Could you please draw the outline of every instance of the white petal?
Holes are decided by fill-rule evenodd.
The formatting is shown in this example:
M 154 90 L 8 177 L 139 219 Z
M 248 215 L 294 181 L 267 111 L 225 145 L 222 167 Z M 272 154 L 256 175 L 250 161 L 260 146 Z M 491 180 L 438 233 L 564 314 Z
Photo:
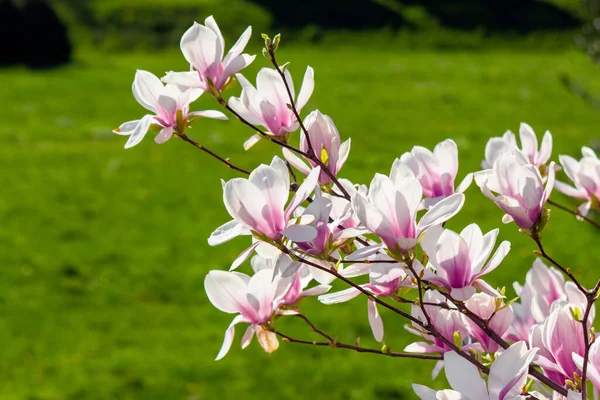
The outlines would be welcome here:
M 171 125 L 170 127 L 168 127 L 162 128 L 158 135 L 154 138 L 155 143 L 160 144 L 164 143 L 172 137 L 174 129 Z
M 158 105 L 158 99 L 163 89 L 163 85 L 159 79 L 153 74 L 147 71 L 141 70 L 137 70 L 135 76 L 132 88 L 133 94 L 138 103 L 150 111 L 156 112 Z
M 381 342 L 383 338 L 384 330 L 383 323 L 380 315 L 377 308 L 376 302 L 369 299 L 367 303 L 368 303 L 368 317 L 369 321 L 374 337 L 376 341 Z
M 139 123 L 131 134 L 128 140 L 125 145 L 126 149 L 130 148 L 138 144 L 144 137 L 148 131 L 152 122 L 154 117 L 151 115 L 145 115 L 139 122 Z
M 229 270 L 232 271 L 236 269 L 251 256 L 256 248 L 256 247 L 261 243 L 257 241 L 250 246 L 241 253 L 238 256 L 232 263 Z
M 226 115 L 219 111 L 213 110 L 206 110 L 204 111 L 200 111 L 190 112 L 189 115 L 194 116 L 202 117 L 206 118 L 224 120 L 228 120 L 228 118 Z
M 211 246 L 215 246 L 226 242 L 240 235 L 245 235 L 250 234 L 249 230 L 246 226 L 235 220 L 233 220 L 226 223 L 219 227 L 213 232 L 211 234 L 208 240 L 208 244 Z
M 319 296 L 318 299 L 321 303 L 328 305 L 332 304 L 336 304 L 348 301 L 358 296 L 362 292 L 352 287 L 347 289 L 340 291 Z
M 240 312 L 246 305 L 245 294 L 247 290 L 247 276 L 244 277 L 243 274 L 217 270 L 212 270 L 207 275 L 204 282 L 205 291 L 211 303 L 220 310 L 227 313 L 235 313 Z
M 489 398 L 485 382 L 481 377 L 477 368 L 469 362 L 456 353 L 452 352 L 448 352 L 444 354 L 445 367 L 444 368 L 447 379 L 453 389 L 461 393 L 470 399 L 487 399 Z
M 446 221 L 458 213 L 464 204 L 465 196 L 461 193 L 456 193 L 444 199 L 431 208 L 420 220 L 417 227 L 417 236 L 419 235 L 431 226 L 438 225 Z
M 320 167 L 317 167 L 311 171 L 303 182 L 298 189 L 289 204 L 285 212 L 286 218 L 290 217 L 295 209 L 303 202 L 307 199 L 309 195 L 313 192 L 318 182 L 318 178 L 320 173 Z
M 205 88 L 200 79 L 197 71 L 182 72 L 178 72 L 170 71 L 161 79 L 164 83 L 178 85 L 183 87 L 196 88 Z
M 312 67 L 308 66 L 305 73 L 300 91 L 297 99 L 296 106 L 299 113 L 306 104 L 311 96 L 313 92 L 314 88 L 314 71 Z
M 237 315 L 233 320 L 227 329 L 224 338 L 221 349 L 215 359 L 215 360 L 219 360 L 223 358 L 228 352 L 235 336 L 235 325 L 243 321 L 242 315 Z
M 291 225 L 279 233 L 281 234 L 294 242 L 298 243 L 312 241 L 317 235 L 317 230 L 313 226 L 305 225 Z
M 138 124 L 139 124 L 140 120 L 132 120 L 134 121 L 129 121 L 124 123 L 120 125 L 117 129 L 113 130 L 113 133 L 115 133 L 119 135 L 128 136 L 134 131 Z

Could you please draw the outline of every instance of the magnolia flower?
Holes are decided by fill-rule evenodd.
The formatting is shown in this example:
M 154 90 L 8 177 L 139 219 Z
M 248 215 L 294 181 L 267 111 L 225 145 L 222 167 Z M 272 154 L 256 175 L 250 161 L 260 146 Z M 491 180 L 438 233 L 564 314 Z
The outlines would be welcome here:
M 346 161 L 350 150 L 350 139 L 340 144 L 340 136 L 338 131 L 331 118 L 317 110 L 315 110 L 308 115 L 304 120 L 304 124 L 308 133 L 311 145 L 316 155 L 327 168 L 333 176 L 336 176 Z M 303 174 L 307 175 L 311 169 L 318 165 L 315 161 L 308 159 L 309 166 L 287 148 L 283 148 L 283 154 L 288 161 Z M 305 134 L 300 134 L 300 149 L 305 153 L 309 151 L 308 142 Z M 332 181 L 325 171 L 321 171 L 319 178 L 319 183 L 324 184 L 330 184 Z
M 575 187 L 569 185 L 562 182 L 555 182 L 556 189 L 566 195 L 587 201 L 578 208 L 579 215 L 586 216 L 591 208 L 599 209 L 598 199 L 600 198 L 600 161 L 594 151 L 588 147 L 582 147 L 582 159 L 578 161 L 567 155 L 560 155 L 559 160 L 563 168 L 565 173 L 572 182 Z
M 513 221 L 521 228 L 528 229 L 540 221 L 543 208 L 553 188 L 555 175 L 554 161 L 550 163 L 547 182 L 545 188 L 539 171 L 534 165 L 529 163 L 519 152 L 514 151 L 500 155 L 491 169 L 476 173 L 475 178 L 477 184 L 481 189 L 484 195 L 495 202 L 506 214 L 503 218 L 504 224 Z M 499 193 L 494 196 L 493 192 Z
M 412 280 L 405 271 L 406 265 L 398 263 L 375 263 L 370 269 L 369 277 L 370 283 L 359 285 L 370 292 L 377 297 L 387 297 L 397 292 L 400 287 L 414 287 Z M 384 334 L 383 322 L 379 313 L 376 302 L 368 298 L 368 316 L 370 325 L 374 336 L 377 341 L 381 342 Z M 356 297 L 361 293 L 358 289 L 352 287 L 338 292 L 318 296 L 318 299 L 324 304 L 335 304 L 348 301 Z
M 458 335 L 463 349 L 467 349 L 471 348 L 469 326 L 465 318 L 456 308 L 453 304 L 449 303 L 443 295 L 438 292 L 430 290 L 423 295 L 423 303 L 432 303 L 443 304 L 447 306 L 443 308 L 438 306 L 426 305 L 424 307 L 434 327 L 445 339 L 451 343 L 455 343 L 455 335 Z M 407 330 L 426 339 L 429 342 L 415 342 L 405 347 L 404 351 L 416 353 L 438 353 L 442 354 L 454 351 L 444 341 L 422 330 L 420 326 L 413 322 L 411 326 L 406 326 Z M 411 311 L 411 315 L 423 322 L 428 322 L 420 306 L 413 305 Z
M 508 130 L 502 137 L 495 137 L 490 139 L 487 144 L 485 150 L 485 159 L 482 163 L 482 169 L 491 169 L 500 155 L 516 150 L 520 151 L 528 162 L 539 168 L 545 165 L 548 161 L 552 152 L 552 134 L 548 131 L 545 132 L 539 151 L 537 138 L 531 126 L 525 123 L 521 123 L 519 132 L 522 148 L 518 149 L 515 134 Z
M 189 105 L 197 99 L 203 92 L 198 89 L 188 89 L 169 84 L 165 85 L 152 73 L 137 69 L 132 88 L 133 94 L 138 103 L 154 114 L 146 114 L 139 120 L 126 122 L 112 132 L 122 135 L 130 136 L 124 148 L 133 147 L 142 140 L 150 128 L 152 124 L 156 124 L 160 130 L 154 141 L 160 144 L 170 139 L 174 132 L 185 130 L 189 117 L 201 117 L 228 120 L 222 112 L 212 110 L 195 112 L 189 112 Z M 180 121 L 177 120 L 180 113 Z
M 241 74 L 235 75 L 243 88 L 240 98 L 230 97 L 228 104 L 232 109 L 247 121 L 255 125 L 263 125 L 273 136 L 281 136 L 297 130 L 299 126 L 294 113 L 287 105 L 291 103 L 287 90 L 290 89 L 291 97 L 296 97 L 292 77 L 288 69 L 284 71 L 285 83 L 275 69 L 262 68 L 257 75 L 257 84 L 256 88 Z M 311 67 L 307 67 L 303 82 L 295 104 L 297 112 L 300 113 L 312 94 L 314 87 L 314 72 Z M 244 148 L 249 149 L 261 138 L 257 133 L 244 143 Z
M 226 313 L 237 314 L 227 329 L 221 349 L 217 355 L 216 360 L 223 358 L 229 350 L 235 336 L 235 325 L 242 322 L 250 324 L 242 339 L 242 348 L 247 347 L 255 334 L 260 344 L 266 352 L 274 352 L 278 346 L 278 342 L 274 333 L 264 329 L 263 325 L 268 323 L 280 304 L 289 287 L 289 281 L 274 279 L 271 271 L 267 270 L 258 271 L 253 277 L 236 272 L 213 270 L 208 273 L 204 281 L 205 290 L 210 301 L 215 307 Z
M 490 255 L 495 245 L 499 230 L 495 229 L 484 235 L 477 224 L 470 224 L 459 235 L 451 230 L 438 227 L 427 232 L 421 242 L 421 246 L 429 258 L 429 267 L 434 270 L 435 274 L 426 269 L 423 279 L 447 289 L 455 299 L 463 301 L 472 297 L 478 289 L 496 298 L 501 296 L 497 291 L 484 281 L 480 277 L 492 271 L 498 266 L 508 253 L 510 249 L 509 241 L 503 241 L 490 259 Z
M 581 376 L 581 371 L 573 360 L 573 354 L 583 356 L 585 350 L 582 324 L 573 317 L 572 311 L 577 308 L 570 304 L 562 305 L 556 304 L 548 317 L 542 324 L 533 326 L 530 332 L 529 343 L 530 347 L 538 347 L 539 351 L 535 361 L 543 370 L 546 376 L 562 386 L 568 379 L 574 381 L 574 374 Z
M 484 293 L 476 293 L 470 299 L 465 302 L 465 306 L 476 315 L 485 321 L 491 330 L 502 338 L 511 325 L 513 318 L 513 311 L 511 305 L 505 306 L 501 300 Z M 471 319 L 467 318 L 470 328 L 470 332 L 476 344 L 479 344 L 484 352 L 493 353 L 497 352 L 499 348 L 498 343 L 490 337 L 476 324 Z
M 183 55 L 193 69 L 188 72 L 170 72 L 163 78 L 164 82 L 187 87 L 199 88 L 207 92 L 211 92 L 209 81 L 213 84 L 216 90 L 222 90 L 228 82 L 230 77 L 252 63 L 256 56 L 245 54 L 241 54 L 247 44 L 252 32 L 251 27 L 248 27 L 223 60 L 223 55 L 225 47 L 224 39 L 216 22 L 210 15 L 205 21 L 205 25 L 196 23 L 183 34 L 180 45 Z
M 345 214 L 334 220 L 332 214 L 333 205 L 332 196 L 322 194 L 318 186 L 315 189 L 315 195 L 313 200 L 307 208 L 301 213 L 296 213 L 299 218 L 307 217 L 306 220 L 312 220 L 307 226 L 313 226 L 316 230 L 317 234 L 314 239 L 304 242 L 297 242 L 295 247 L 306 253 L 314 255 L 328 255 L 336 249 L 336 247 L 346 240 L 367 232 L 365 229 L 347 228 L 341 224 L 348 219 L 347 215 L 350 211 L 350 206 Z
M 436 391 L 425 386 L 413 384 L 413 389 L 419 398 L 424 400 L 524 400 L 528 397 L 521 394 L 526 384 L 528 368 L 536 353 L 536 348 L 528 350 L 525 342 L 519 342 L 512 345 L 507 349 L 491 364 L 489 376 L 487 383 L 483 380 L 477 367 L 454 352 L 448 352 L 444 354 L 444 368 L 447 379 L 453 390 L 446 390 Z
M 233 219 L 215 230 L 208 240 L 209 245 L 214 246 L 230 240 L 240 235 L 248 235 L 253 231 L 271 241 L 279 241 L 284 236 L 293 241 L 302 242 L 314 239 L 317 234 L 316 228 L 310 226 L 290 223 L 290 219 L 294 211 L 310 194 L 317 184 L 319 167 L 312 171 L 296 192 L 286 208 L 290 190 L 290 181 L 287 167 L 281 159 L 275 156 L 269 166 L 262 164 L 251 173 L 248 179 L 240 178 L 234 178 L 223 185 L 223 200 L 227 210 Z M 243 257 L 233 262 L 236 266 L 249 256 L 253 249 L 261 242 L 256 242 L 243 253 Z
M 422 187 L 424 196 L 427 198 L 425 205 L 426 209 L 440 200 L 455 193 L 463 193 L 471 184 L 473 177 L 472 172 L 467 175 L 455 190 L 454 185 L 458 170 L 458 151 L 456 143 L 452 139 L 448 139 L 436 145 L 433 152 L 424 147 L 416 146 L 409 152 L 402 155 L 400 159 L 395 161 L 404 164 L 409 167 L 419 181 Z
M 509 338 L 516 341 L 521 340 L 528 340 L 530 330 L 533 325 L 543 323 L 550 313 L 551 306 L 555 301 L 566 300 L 567 296 L 564 277 L 558 270 L 552 267 L 548 268 L 539 257 L 534 262 L 532 268 L 527 272 L 526 276 L 525 285 L 520 285 L 517 281 L 513 285 L 516 293 L 520 300 L 520 303 L 513 303 L 514 319 L 509 334 Z
M 407 176 L 401 165 L 395 163 L 392 168 L 390 177 L 380 174 L 375 175 L 369 188 L 368 196 L 355 192 L 352 197 L 352 206 L 361 223 L 378 236 L 391 251 L 407 252 L 417 244 L 419 238 L 429 227 L 443 223 L 452 217 L 461 209 L 464 202 L 464 195 L 459 193 L 451 195 L 430 208 L 428 212 L 422 216 L 418 225 L 416 221 L 417 213 L 422 197 L 422 189 L 418 180 L 413 177 Z

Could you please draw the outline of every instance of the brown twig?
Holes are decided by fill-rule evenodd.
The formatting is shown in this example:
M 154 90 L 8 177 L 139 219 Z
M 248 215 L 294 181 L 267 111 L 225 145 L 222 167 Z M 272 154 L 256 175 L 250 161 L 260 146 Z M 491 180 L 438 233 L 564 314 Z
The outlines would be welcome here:
M 587 222 L 595 227 L 595 228 L 600 229 L 600 224 L 587 217 L 582 215 L 577 211 L 572 210 L 567 207 L 557 203 L 551 200 L 547 200 L 547 203 L 556 207 L 577 217 L 586 222 Z
M 175 133 L 176 136 L 182 140 L 205 152 L 218 160 L 224 164 L 229 168 L 237 171 L 242 173 L 246 175 L 250 175 L 250 172 L 242 168 L 235 165 L 228 160 L 218 155 L 204 146 L 198 142 L 190 138 L 184 133 Z

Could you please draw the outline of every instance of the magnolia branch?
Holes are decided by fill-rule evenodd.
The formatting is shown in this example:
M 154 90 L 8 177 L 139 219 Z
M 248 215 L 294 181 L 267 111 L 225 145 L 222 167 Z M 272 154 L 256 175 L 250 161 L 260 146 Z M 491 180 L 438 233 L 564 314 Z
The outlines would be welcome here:
M 582 378 L 581 376 L 582 384 L 582 399 L 587 399 L 587 385 L 586 385 L 589 354 L 591 345 L 590 340 L 590 335 L 588 331 L 588 325 L 589 316 L 593 307 L 594 302 L 597 298 L 598 291 L 600 290 L 600 281 L 598 281 L 594 288 L 586 293 L 586 300 L 587 302 L 585 311 L 581 322 L 583 330 L 584 340 L 584 351 L 582 371 Z
M 338 348 L 353 350 L 360 353 L 368 353 L 382 355 L 390 357 L 419 359 L 428 360 L 443 360 L 442 356 L 420 354 L 404 353 L 399 353 L 385 350 L 381 350 L 361 347 L 354 345 L 345 344 L 337 341 L 331 342 L 319 342 L 296 339 L 274 329 L 270 330 L 287 342 L 314 346 Z
M 580 219 L 594 226 L 595 228 L 600 229 L 600 224 L 589 218 L 580 214 L 578 211 L 574 211 L 565 206 L 564 206 L 553 201 L 549 199 L 547 203 L 556 207 L 575 216 Z
M 224 164 L 229 168 L 237 171 L 242 173 L 246 175 L 250 175 L 250 172 L 242 168 L 237 166 L 228 160 L 222 157 L 207 148 L 196 141 L 190 138 L 184 133 L 175 133 L 176 136 L 182 140 L 205 152 L 206 153 L 215 158 Z

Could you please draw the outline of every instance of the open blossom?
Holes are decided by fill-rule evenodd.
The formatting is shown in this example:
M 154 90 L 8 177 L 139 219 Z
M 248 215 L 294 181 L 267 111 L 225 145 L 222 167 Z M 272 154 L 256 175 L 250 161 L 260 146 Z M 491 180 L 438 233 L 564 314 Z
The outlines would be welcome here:
M 234 178 L 223 185 L 223 200 L 227 210 L 233 219 L 215 230 L 211 235 L 208 241 L 211 246 L 217 245 L 230 240 L 240 235 L 249 234 L 253 231 L 273 241 L 279 241 L 284 235 L 293 241 L 302 242 L 315 239 L 317 232 L 313 226 L 290 224 L 290 219 L 294 211 L 312 192 L 317 184 L 319 168 L 313 170 L 299 188 L 286 208 L 290 190 L 290 182 L 289 173 L 285 164 L 281 159 L 275 156 L 269 166 L 262 164 L 251 173 L 248 179 L 240 178 Z M 245 252 L 248 257 L 252 251 L 260 242 L 256 242 Z
M 417 179 L 406 174 L 396 162 L 392 168 L 390 177 L 380 174 L 376 174 L 371 183 L 367 197 L 360 193 L 355 193 L 352 197 L 352 207 L 363 225 L 380 237 L 384 244 L 392 251 L 406 252 L 414 247 L 422 233 L 432 226 L 440 224 L 446 221 L 456 214 L 461 209 L 464 202 L 464 195 L 459 193 L 451 195 L 430 208 L 428 212 L 422 216 L 418 224 L 416 220 L 419 207 L 422 200 L 422 190 L 421 185 Z
M 531 126 L 521 122 L 519 132 L 522 148 L 518 149 L 515 134 L 508 130 L 502 137 L 495 137 L 490 139 L 486 145 L 485 152 L 485 159 L 482 163 L 482 168 L 487 169 L 492 168 L 495 162 L 499 157 L 502 154 L 517 150 L 526 158 L 529 163 L 539 168 L 543 166 L 548 162 L 552 152 L 552 136 L 550 132 L 546 131 L 543 137 L 539 150 L 537 138 Z
M 496 203 L 506 214 L 503 218 L 504 224 L 513 221 L 521 228 L 528 229 L 540 220 L 544 205 L 549 197 L 554 185 L 555 171 L 554 162 L 551 162 L 548 171 L 548 177 L 545 188 L 540 172 L 533 164 L 528 163 L 521 153 L 514 151 L 500 155 L 491 169 L 476 173 L 475 178 L 477 184 L 481 189 L 484 195 Z
M 501 337 L 504 337 L 513 320 L 513 311 L 511 305 L 505 306 L 500 299 L 491 296 L 485 293 L 476 293 L 470 299 L 465 302 L 465 306 L 472 312 L 485 321 L 491 330 Z M 467 318 L 470 328 L 471 335 L 475 343 L 481 345 L 483 352 L 495 353 L 499 348 L 498 343 L 487 335 L 478 325 L 469 318 Z
M 547 267 L 539 257 L 534 262 L 532 268 L 527 272 L 524 286 L 516 282 L 512 285 L 521 302 L 511 304 L 514 312 L 514 317 L 509 336 L 513 340 L 528 340 L 530 330 L 533 325 L 543 323 L 550 313 L 551 306 L 556 301 L 563 301 L 567 300 L 567 295 L 564 277 L 559 271 L 552 267 Z
M 454 184 L 458 171 L 458 149 L 456 144 L 452 139 L 448 139 L 436 145 L 433 152 L 424 147 L 418 146 L 413 147 L 411 152 L 404 153 L 398 161 L 409 167 L 421 184 L 424 196 L 427 198 L 425 206 L 428 208 L 442 199 L 456 193 L 462 193 L 470 186 L 473 176 L 472 172 L 467 175 L 455 190 Z
M 387 297 L 397 292 L 400 287 L 415 287 L 414 283 L 405 270 L 406 265 L 399 263 L 374 263 L 370 269 L 369 276 L 369 283 L 360 286 L 370 292 L 377 297 Z M 368 318 L 374 336 L 377 341 L 382 341 L 384 332 L 383 323 L 375 301 L 368 299 Z M 349 301 L 362 293 L 357 289 L 352 287 L 347 289 L 337 292 L 319 296 L 319 300 L 324 304 L 335 304 Z
M 510 249 L 510 244 L 507 240 L 502 242 L 494 254 L 490 256 L 495 245 L 499 230 L 495 229 L 484 235 L 477 224 L 470 224 L 459 235 L 451 230 L 438 227 L 427 232 L 421 242 L 421 246 L 429 258 L 429 265 L 436 273 L 426 270 L 423 278 L 432 283 L 447 288 L 455 299 L 463 301 L 468 299 L 475 294 L 477 288 L 495 297 L 501 296 L 496 290 L 480 278 L 484 275 L 492 271 L 498 266 L 508 253 Z
M 230 97 L 228 105 L 243 118 L 252 124 L 264 126 L 271 135 L 279 136 L 298 130 L 299 124 L 294 113 L 288 106 L 290 101 L 286 86 L 290 91 L 293 98 L 295 98 L 295 91 L 292 76 L 287 68 L 284 73 L 285 83 L 275 69 L 263 68 L 258 72 L 256 88 L 241 74 L 235 75 L 242 87 L 242 92 L 240 98 Z M 299 113 L 308 101 L 314 89 L 314 70 L 308 66 L 297 100 L 295 101 L 296 109 Z M 248 149 L 260 139 L 260 135 L 256 134 L 244 143 L 244 148 Z
M 315 110 L 308 115 L 304 120 L 304 124 L 307 130 L 311 145 L 316 155 L 327 168 L 333 176 L 336 176 L 346 161 L 350 150 L 350 138 L 342 143 L 337 129 L 331 118 L 317 110 Z M 288 161 L 303 174 L 307 175 L 311 169 L 319 165 L 314 161 L 308 158 L 307 160 L 311 167 L 307 166 L 301 159 L 288 149 L 283 148 L 283 154 Z M 306 153 L 309 149 L 308 142 L 305 134 L 300 134 L 300 149 Z M 319 179 L 319 183 L 324 184 L 329 184 L 333 180 L 322 170 Z
M 133 147 L 142 140 L 153 123 L 160 127 L 160 131 L 155 138 L 155 142 L 160 144 L 170 139 L 175 131 L 184 130 L 190 117 L 201 117 L 227 120 L 226 116 L 221 112 L 212 110 L 193 112 L 189 112 L 189 105 L 197 99 L 203 92 L 198 89 L 189 89 L 169 84 L 165 85 L 152 73 L 138 69 L 135 76 L 132 88 L 133 94 L 138 103 L 154 114 L 144 115 L 141 119 L 123 123 L 118 129 L 113 131 L 118 134 L 130 136 L 124 148 Z M 181 122 L 183 126 L 178 126 L 177 114 L 181 112 Z
M 600 207 L 598 201 L 600 197 L 600 161 L 594 151 L 588 147 L 582 147 L 582 159 L 578 161 L 567 155 L 560 155 L 559 160 L 563 168 L 565 173 L 572 182 L 574 187 L 562 182 L 555 182 L 556 189 L 568 196 L 580 199 L 587 200 L 577 210 L 582 216 L 586 216 L 591 208 L 597 209 Z
M 227 329 L 221 349 L 216 358 L 218 360 L 224 357 L 231 347 L 235 334 L 235 324 L 244 323 L 250 324 L 242 339 L 242 348 L 247 347 L 255 334 L 264 350 L 271 353 L 278 348 L 278 342 L 274 333 L 266 330 L 261 326 L 270 321 L 273 314 L 281 304 L 282 300 L 289 288 L 289 281 L 274 279 L 272 271 L 266 270 L 259 271 L 251 277 L 242 273 L 213 270 L 205 277 L 205 290 L 210 301 L 215 307 L 226 313 L 237 314 Z
M 538 349 L 527 349 L 525 342 L 519 342 L 512 345 L 502 353 L 498 357 L 491 365 L 487 384 L 483 379 L 477 367 L 454 352 L 444 353 L 444 369 L 446 377 L 453 390 L 444 390 L 436 391 L 425 386 L 413 384 L 414 391 L 421 400 L 524 400 L 528 397 L 521 394 L 527 382 L 528 369 Z
M 574 381 L 574 374 L 581 376 L 581 371 L 573 360 L 573 354 L 583 356 L 585 348 L 584 344 L 582 324 L 573 317 L 572 311 L 575 307 L 571 304 L 560 305 L 555 303 L 552 311 L 548 317 L 542 324 L 533 326 L 530 332 L 529 347 L 538 347 L 539 351 L 535 361 L 542 369 L 546 376 L 562 386 L 567 379 Z
M 213 17 L 209 16 L 202 25 L 195 22 L 183 35 L 180 44 L 183 55 L 194 70 L 187 72 L 170 72 L 162 79 L 165 82 L 187 87 L 199 88 L 207 92 L 211 91 L 208 80 L 212 82 L 217 90 L 223 89 L 231 76 L 251 64 L 255 57 L 242 53 L 250 38 L 252 31 L 249 26 L 223 59 L 225 44 L 224 39 L 216 22 Z

